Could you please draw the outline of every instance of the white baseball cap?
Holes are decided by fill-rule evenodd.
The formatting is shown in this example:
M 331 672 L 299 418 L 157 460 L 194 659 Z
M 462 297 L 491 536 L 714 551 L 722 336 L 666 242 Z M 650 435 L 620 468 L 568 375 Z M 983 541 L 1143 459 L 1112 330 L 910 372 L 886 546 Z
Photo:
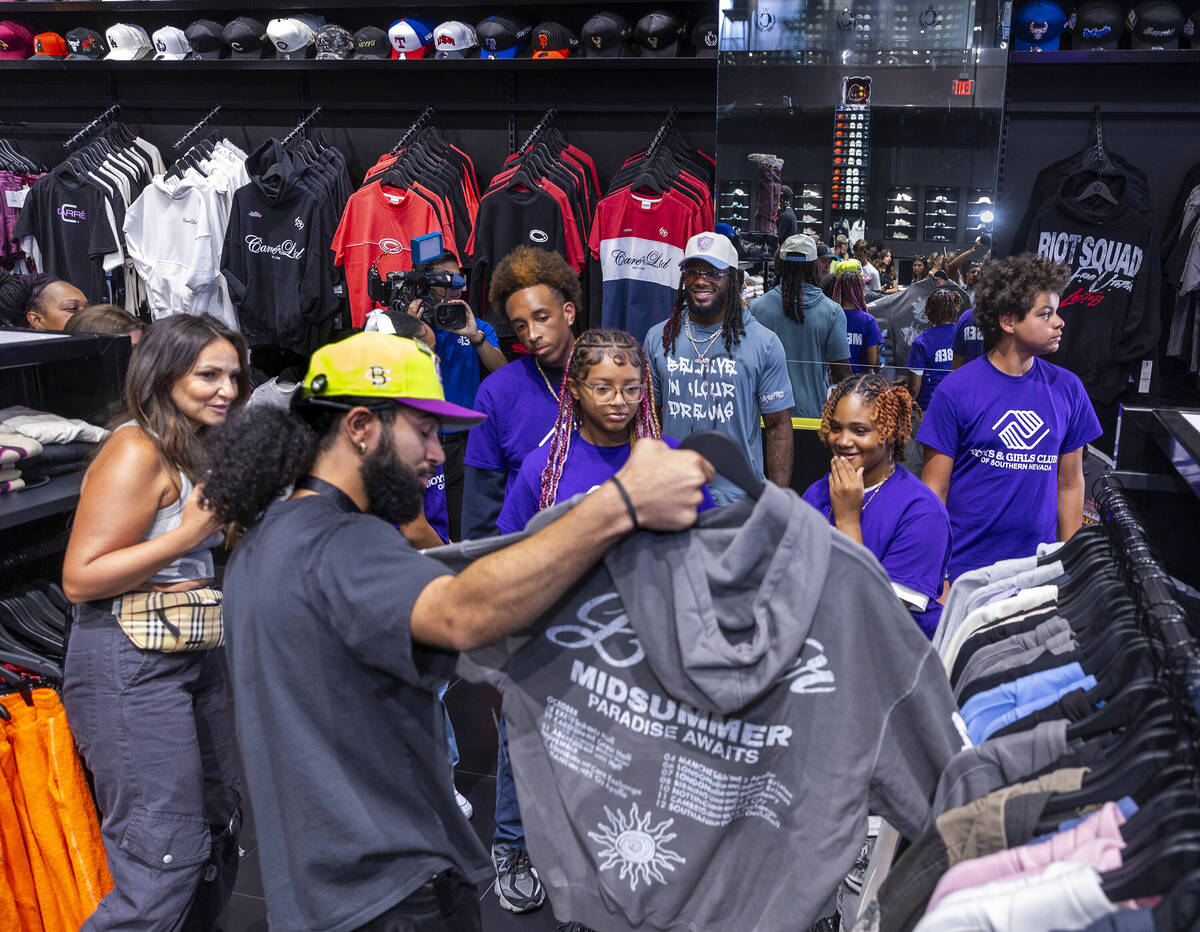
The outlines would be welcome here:
M 439 59 L 461 59 L 467 57 L 467 53 L 474 52 L 478 47 L 478 41 L 475 29 L 470 25 L 460 21 L 447 21 L 437 26 L 434 30 L 434 47 L 436 51 L 435 57 Z
M 279 60 L 303 59 L 307 57 L 315 36 L 315 29 L 308 23 L 298 17 L 272 19 L 267 26 L 267 35 L 277 51 Z
M 713 232 L 702 232 L 691 237 L 687 244 L 681 265 L 692 259 L 701 259 L 720 269 L 738 267 L 738 255 L 733 243 L 724 235 Z
M 153 60 L 157 61 L 168 60 L 173 61 L 188 60 L 194 57 L 193 51 L 184 31 L 174 26 L 166 26 L 156 30 L 152 37 L 153 44 L 156 50 Z
M 807 262 L 814 261 L 818 258 L 818 249 L 816 241 L 813 237 L 803 234 L 797 234 L 787 238 L 780 247 L 780 259 L 787 261 Z
M 104 60 L 123 60 L 130 61 L 148 58 L 154 52 L 154 46 L 145 30 L 139 25 L 118 23 L 106 30 L 105 38 L 110 49 Z

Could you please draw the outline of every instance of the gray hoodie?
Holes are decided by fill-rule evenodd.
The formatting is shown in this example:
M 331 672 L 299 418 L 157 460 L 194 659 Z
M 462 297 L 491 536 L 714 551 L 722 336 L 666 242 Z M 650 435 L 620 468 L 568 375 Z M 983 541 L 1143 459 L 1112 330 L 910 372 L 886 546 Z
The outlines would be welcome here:
M 930 801 L 942 768 L 963 745 L 951 693 L 937 656 L 897 600 L 882 569 L 868 551 L 837 532 L 797 496 L 768 483 L 759 501 L 747 500 L 703 514 L 695 530 L 675 535 L 642 532 L 619 544 L 550 614 L 502 651 L 484 650 L 459 663 L 466 676 L 476 664 L 506 668 L 504 711 L 527 841 L 558 918 L 605 930 L 796 930 L 812 924 L 852 864 L 864 839 L 868 807 L 914 838 L 930 819 Z M 481 551 L 511 544 L 518 535 L 429 552 L 458 568 Z

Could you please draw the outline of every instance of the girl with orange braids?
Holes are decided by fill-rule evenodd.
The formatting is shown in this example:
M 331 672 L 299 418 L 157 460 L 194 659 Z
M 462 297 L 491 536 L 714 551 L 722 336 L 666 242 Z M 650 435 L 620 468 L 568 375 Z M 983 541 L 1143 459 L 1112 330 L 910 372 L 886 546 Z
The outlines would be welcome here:
M 830 474 L 811 485 L 802 497 L 823 514 L 843 533 L 872 551 L 889 577 L 896 593 L 928 638 L 936 631 L 942 608 L 937 600 L 941 595 L 950 553 L 951 537 L 949 519 L 943 503 L 929 488 L 899 464 L 912 434 L 913 401 L 906 388 L 872 372 L 849 377 L 834 387 L 824 407 L 819 435 L 832 454 Z
M 564 372 L 557 420 L 549 439 L 526 456 L 505 500 L 496 524 L 502 533 L 520 532 L 535 513 L 582 492 L 587 492 L 611 478 L 626 463 L 634 441 L 645 438 L 661 439 L 674 448 L 678 442 L 662 435 L 654 408 L 650 369 L 642 348 L 630 334 L 619 330 L 590 329 L 576 340 Z M 715 506 L 706 487 L 700 511 Z

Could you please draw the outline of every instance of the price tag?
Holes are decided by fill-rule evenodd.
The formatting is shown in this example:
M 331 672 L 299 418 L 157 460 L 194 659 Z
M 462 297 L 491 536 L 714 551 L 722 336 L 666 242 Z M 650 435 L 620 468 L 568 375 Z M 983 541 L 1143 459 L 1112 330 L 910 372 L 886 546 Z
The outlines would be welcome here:
M 6 203 L 9 208 L 18 209 L 23 208 L 27 196 L 30 190 L 30 186 L 24 186 L 18 190 L 5 190 L 5 197 Z

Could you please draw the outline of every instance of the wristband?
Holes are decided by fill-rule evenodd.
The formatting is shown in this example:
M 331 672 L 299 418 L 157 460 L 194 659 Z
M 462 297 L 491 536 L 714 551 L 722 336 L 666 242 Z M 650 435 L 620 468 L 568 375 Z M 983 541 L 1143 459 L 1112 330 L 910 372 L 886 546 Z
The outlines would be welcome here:
M 610 480 L 615 486 L 624 502 L 632 522 L 634 532 L 640 530 L 640 526 L 633 503 L 627 491 L 619 480 L 614 476 Z

